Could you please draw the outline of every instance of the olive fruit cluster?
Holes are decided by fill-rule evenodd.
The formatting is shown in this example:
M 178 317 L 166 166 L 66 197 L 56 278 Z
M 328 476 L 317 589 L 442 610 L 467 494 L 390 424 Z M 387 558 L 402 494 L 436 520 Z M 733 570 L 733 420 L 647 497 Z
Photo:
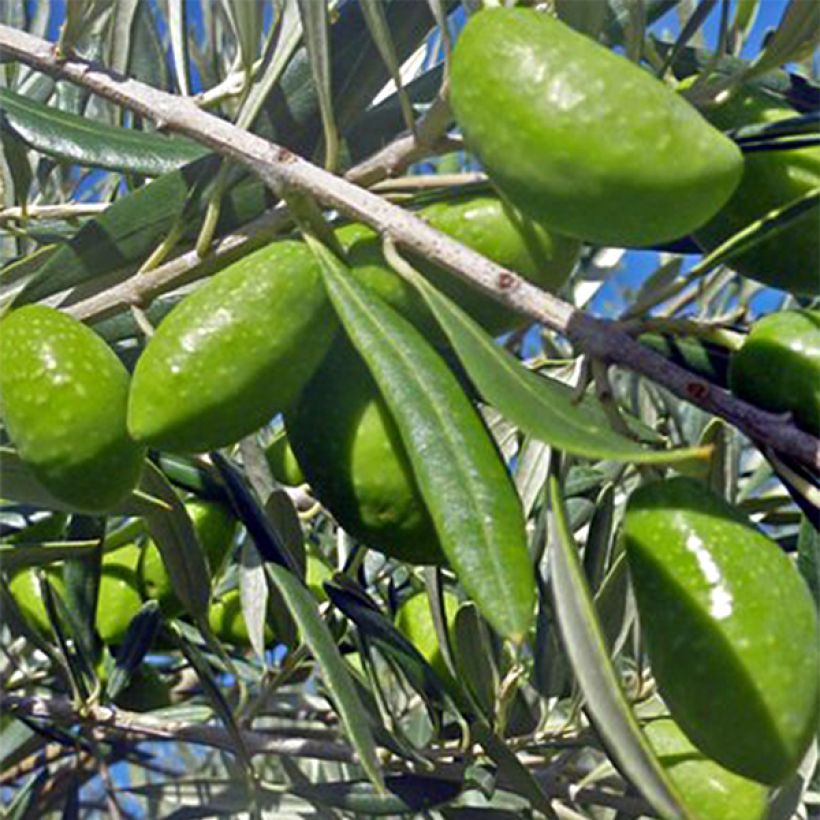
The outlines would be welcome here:
M 327 353 L 338 327 L 322 284 L 319 267 L 306 243 L 287 240 L 270 244 L 225 269 L 175 307 L 158 328 L 136 365 L 128 410 L 128 427 L 134 439 L 154 447 L 175 451 L 202 451 L 232 444 L 293 404 Z M 491 197 L 472 197 L 451 205 L 434 205 L 420 213 L 436 227 L 545 286 L 558 287 L 568 276 L 580 250 L 577 242 L 554 236 Z M 338 230 L 339 241 L 347 251 L 351 273 L 410 319 L 430 328 L 433 322 L 422 301 L 385 263 L 376 234 L 363 226 L 354 224 Z M 460 284 L 449 285 L 450 293 L 495 332 L 509 329 L 522 320 Z
M 104 553 L 101 564 L 95 624 L 98 634 L 104 643 L 117 646 L 121 643 L 132 620 L 146 599 L 156 599 L 165 615 L 176 616 L 182 610 L 156 544 L 149 538 L 142 544 L 132 541 Z M 212 571 L 216 571 L 225 559 L 235 535 L 237 523 L 228 510 L 218 502 L 191 499 L 185 502 L 186 511 L 191 518 L 197 538 L 202 547 Z M 49 622 L 34 568 L 24 568 L 14 574 L 9 583 L 10 591 L 28 622 L 45 635 L 50 632 Z M 61 564 L 50 564 L 45 571 L 48 580 L 60 595 L 64 590 Z

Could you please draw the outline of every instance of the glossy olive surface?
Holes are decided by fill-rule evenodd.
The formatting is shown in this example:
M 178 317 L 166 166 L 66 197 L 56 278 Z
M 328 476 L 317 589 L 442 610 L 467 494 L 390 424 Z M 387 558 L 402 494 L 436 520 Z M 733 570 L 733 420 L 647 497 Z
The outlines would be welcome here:
M 775 209 L 779 209 L 820 186 L 820 146 L 811 146 L 797 149 L 760 151 L 746 154 L 742 180 L 734 194 L 714 218 L 695 232 L 696 241 L 706 250 L 713 250 L 736 233 Z M 766 284 L 798 294 L 820 295 L 820 225 L 816 208 L 806 212 L 786 228 L 727 262 L 729 266 L 741 273 Z M 719 128 L 728 130 L 750 125 L 774 123 L 798 116 L 798 112 L 762 91 L 744 87 L 724 103 L 704 110 L 704 115 Z
M 50 635 L 52 631 L 45 604 L 41 595 L 35 567 L 28 567 L 14 573 L 9 582 L 9 590 L 21 613 L 32 627 L 45 636 Z M 46 570 L 47 578 L 61 595 L 64 590 L 61 569 L 55 565 L 51 565 Z
M 96 615 L 96 627 L 101 639 L 107 644 L 117 645 L 121 643 L 132 620 L 142 605 L 138 573 L 141 551 L 139 545 L 132 544 L 105 554 L 102 563 Z
M 817 730 L 820 671 L 820 636 L 815 608 L 807 587 L 790 558 L 732 507 L 695 479 L 678 477 L 643 485 L 629 497 L 623 532 L 643 633 L 657 685 L 676 722 L 701 751 L 734 772 L 770 785 L 780 784 L 793 773 Z
M 129 495 L 139 480 L 145 451 L 131 440 L 126 429 L 126 411 L 129 383 L 128 373 L 110 348 L 93 331 L 61 311 L 34 304 L 15 310 L 0 322 L 0 410 L 6 429 L 22 460 L 30 466 L 35 476 L 56 498 L 79 511 L 94 513 L 108 510 Z
M 395 624 L 427 661 L 443 681 L 448 681 L 452 677 L 442 654 L 437 635 L 427 594 L 419 591 L 403 602 L 396 613 Z M 444 595 L 444 607 L 448 630 L 452 628 L 460 601 L 455 593 L 445 590 Z
M 430 225 L 501 265 L 514 271 L 547 290 L 556 291 L 564 284 L 578 259 L 580 242 L 555 234 L 504 204 L 497 196 L 478 195 L 429 205 L 418 212 Z M 354 276 L 415 324 L 426 329 L 437 330 L 437 325 L 421 295 L 387 265 L 381 250 L 381 239 L 372 229 L 360 224 L 351 224 L 338 230 L 337 235 L 348 256 L 348 263 Z M 409 254 L 410 261 L 427 275 L 428 279 L 454 300 L 491 333 L 497 335 L 526 323 L 527 318 L 508 309 L 451 274 Z
M 366 366 L 347 342 L 340 340 L 305 389 L 297 403 L 285 413 L 285 425 L 292 448 L 312 490 L 345 530 L 371 548 L 408 562 L 423 564 L 444 562 L 433 524 L 417 486 L 407 454 L 394 421 Z
M 680 794 L 692 817 L 698 820 L 761 820 L 767 813 L 768 788 L 758 782 L 744 778 L 724 768 L 698 751 L 673 720 L 666 716 L 652 720 L 644 726 L 644 731 L 660 760 Z
M 128 410 L 128 427 L 135 438 L 157 448 L 185 452 L 199 452 L 228 445 L 253 432 L 294 400 L 325 354 L 337 326 L 323 288 L 317 264 L 306 244 L 294 241 L 279 241 L 260 249 L 223 270 L 177 305 L 159 326 L 136 365 Z
M 709 124 L 696 110 L 648 72 L 542 12 L 523 8 L 491 8 L 472 15 L 460 35 L 451 60 L 450 103 L 469 147 L 475 152 L 495 184 L 524 212 L 564 234 L 604 245 L 649 245 L 685 236 L 705 222 L 726 202 L 740 180 L 743 159 L 736 145 Z
M 796 423 L 811 434 L 820 435 L 820 310 L 777 312 L 764 317 L 755 322 L 743 346 L 731 359 L 729 374 L 730 387 L 736 395 L 770 412 L 791 413 Z
M 290 486 L 299 486 L 306 481 L 287 437 L 284 433 L 275 438 L 265 449 L 266 460 L 274 478 L 281 483 Z

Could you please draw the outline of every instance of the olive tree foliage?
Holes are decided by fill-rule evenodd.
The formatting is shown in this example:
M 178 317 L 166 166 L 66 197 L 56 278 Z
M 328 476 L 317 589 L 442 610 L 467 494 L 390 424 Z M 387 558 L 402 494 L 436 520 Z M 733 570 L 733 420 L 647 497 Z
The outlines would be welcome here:
M 281 432 L 281 418 L 233 447 L 195 458 L 152 452 L 138 492 L 104 518 L 78 515 L 43 495 L 4 436 L 0 453 L 0 797 L 9 817 L 72 816 L 420 816 L 444 818 L 691 816 L 638 727 L 664 710 L 646 656 L 619 536 L 626 498 L 644 480 L 677 471 L 696 477 L 756 522 L 797 562 L 816 598 L 820 592 L 820 540 L 817 535 L 816 440 L 724 394 L 727 362 L 759 310 L 811 304 L 735 274 L 729 250 L 704 256 L 685 242 L 641 253 L 656 268 L 638 284 L 624 270 L 624 251 L 585 245 L 570 279 L 538 316 L 546 321 L 510 333 L 499 343 L 527 369 L 575 388 L 576 416 L 550 416 L 548 402 L 511 411 L 494 383 L 502 364 L 419 282 L 462 341 L 454 346 L 473 384 L 463 381 L 507 465 L 522 505 L 537 597 L 535 623 L 517 642 L 497 634 L 505 616 L 473 604 L 452 569 L 414 566 L 367 548 L 341 529 L 305 485 L 274 475 L 265 454 Z M 130 368 L 166 313 L 196 284 L 279 236 L 310 236 L 347 333 L 376 350 L 389 347 L 348 292 L 343 264 L 320 244 L 327 224 L 358 217 L 384 232 L 387 260 L 413 281 L 403 246 L 478 279 L 482 262 L 454 244 L 437 245 L 378 201 L 414 208 L 490 187 L 461 140 L 447 107 L 448 60 L 464 11 L 475 13 L 480 1 L 121 0 L 62 4 L 0 2 L 3 26 L 55 42 L 46 52 L 26 41 L 2 56 L 1 72 L 0 303 L 3 309 L 34 301 L 56 306 L 93 326 Z M 695 73 L 731 83 L 756 83 L 803 113 L 817 109 L 820 89 L 813 75 L 811 4 L 793 0 L 759 54 L 742 51 L 762 1 L 553 0 L 546 10 L 666 80 Z M 240 525 L 212 571 L 202 562 L 204 536 L 179 498 L 216 501 L 230 508 Z M 153 541 L 179 603 L 174 608 L 151 601 L 144 573 L 106 578 L 106 558 L 135 547 L 143 570 Z M 820 801 L 814 747 L 792 779 L 768 795 L 773 817 L 808 816 Z M 399 388 L 415 374 L 374 353 L 381 386 L 425 413 L 424 396 Z M 240 130 L 221 132 L 150 89 L 182 97 Z M 589 316 L 591 304 L 618 323 L 586 325 L 579 345 L 562 317 Z M 86 60 L 138 81 L 140 89 L 114 88 L 102 74 L 84 81 Z M 30 567 L 39 624 L 10 582 Z M 103 622 L 133 599 L 138 600 L 116 639 L 105 642 Z M 747 244 L 801 216 L 786 210 L 737 240 Z M 417 593 L 425 602 L 411 629 L 397 629 L 396 612 Z M 796 131 L 744 134 L 760 151 L 804 133 Z M 674 8 L 681 34 L 670 40 L 651 25 Z M 241 131 L 287 148 L 268 160 Z M 242 639 L 225 627 L 229 599 Z M 606 337 L 625 340 L 603 361 Z M 717 22 L 718 35 L 706 41 L 706 21 Z

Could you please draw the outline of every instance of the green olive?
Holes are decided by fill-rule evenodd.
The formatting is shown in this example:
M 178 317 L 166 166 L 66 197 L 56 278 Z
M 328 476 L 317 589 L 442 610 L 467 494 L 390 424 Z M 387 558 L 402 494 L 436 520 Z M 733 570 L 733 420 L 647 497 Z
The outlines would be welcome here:
M 814 604 L 807 587 L 791 560 L 737 511 L 695 479 L 678 477 L 643 485 L 630 496 L 624 522 L 625 545 L 645 640 L 657 685 L 676 722 L 702 752 L 737 774 L 771 785 L 780 784 L 794 772 L 818 728 L 818 702 L 820 675 L 820 633 Z
M 215 636 L 221 641 L 240 648 L 250 648 L 250 642 L 248 630 L 243 616 L 240 593 L 235 587 L 211 603 L 208 614 L 209 625 Z M 267 623 L 264 630 L 264 639 L 266 644 L 270 644 L 274 638 L 274 632 Z
M 52 631 L 44 602 L 42 598 L 34 567 L 28 567 L 15 572 L 9 582 L 9 590 L 21 612 L 31 626 L 44 636 L 50 635 Z M 64 591 L 61 570 L 57 565 L 49 565 L 46 569 L 46 574 L 48 579 L 61 595 Z
M 138 570 L 141 553 L 140 547 L 134 543 L 105 554 L 102 563 L 96 615 L 96 627 L 101 639 L 107 644 L 120 645 L 133 618 L 141 608 L 142 598 L 139 585 Z
M 297 486 L 304 484 L 306 480 L 298 463 L 286 435 L 282 433 L 275 438 L 267 447 L 265 451 L 266 458 L 272 474 L 275 479 L 281 483 L 290 486 Z
M 433 524 L 417 486 L 407 454 L 394 421 L 365 364 L 347 342 L 340 341 L 305 388 L 298 402 L 285 413 L 285 424 L 291 445 L 312 490 L 345 530 L 369 547 L 408 562 L 443 564 L 444 560 Z
M 79 511 L 93 513 L 105 512 L 129 495 L 139 480 L 145 451 L 128 437 L 125 420 L 129 383 L 128 373 L 110 348 L 89 328 L 58 310 L 33 304 L 11 312 L 0 324 L 0 410 L 9 435 L 23 461 L 30 466 L 35 476 L 56 499 Z
M 767 813 L 768 788 L 759 783 L 742 777 L 724 768 L 698 751 L 673 720 L 666 716 L 652 720 L 644 726 L 644 731 L 673 783 L 677 788 L 691 817 L 701 820 L 761 820 Z
M 184 502 L 186 509 L 192 521 L 197 537 L 204 550 L 211 572 L 215 573 L 222 563 L 233 541 L 237 526 L 236 520 L 228 509 L 220 503 L 195 499 Z M 168 615 L 178 614 L 181 610 L 182 606 L 174 591 L 159 549 L 153 539 L 147 539 L 140 567 L 140 575 L 145 595 L 158 601 L 164 613 Z
M 755 152 L 746 155 L 743 177 L 737 190 L 717 215 L 694 233 L 697 241 L 705 250 L 713 250 L 736 233 L 775 209 L 779 209 L 820 186 L 820 146 Z M 820 230 L 818 226 L 817 209 L 806 212 L 785 229 L 730 260 L 727 264 L 739 272 L 766 284 L 799 294 L 820 295 Z M 727 130 L 749 125 L 772 123 L 798 116 L 798 112 L 762 91 L 746 87 L 733 94 L 725 103 L 704 110 L 704 115 L 717 126 Z
M 395 623 L 400 632 L 409 640 L 427 661 L 444 683 L 450 681 L 452 677 L 442 654 L 429 603 L 427 593 L 419 592 L 412 595 L 400 605 L 396 614 Z M 448 631 L 452 629 L 459 604 L 459 599 L 455 593 L 445 590 L 444 595 L 444 606 Z
M 128 409 L 128 427 L 135 439 L 162 450 L 198 452 L 229 445 L 256 430 L 294 400 L 327 351 L 337 326 L 323 287 L 317 263 L 305 243 L 279 240 L 249 255 L 221 271 L 177 305 L 160 324 L 136 365 Z
M 732 391 L 738 396 L 769 411 L 780 413 L 790 412 L 798 425 L 814 435 L 820 435 L 820 311 L 816 310 L 775 312 L 755 322 L 740 351 L 734 354 L 730 362 L 729 381 Z
M 550 233 L 547 229 L 516 213 L 495 196 L 463 196 L 456 200 L 433 204 L 418 212 L 430 225 L 505 267 L 517 272 L 539 286 L 552 291 L 559 289 L 569 276 L 579 255 L 579 241 Z M 441 334 L 423 298 L 413 287 L 389 268 L 382 253 L 380 236 L 362 224 L 352 224 L 338 230 L 337 235 L 348 256 L 348 262 L 353 275 L 411 321 L 430 332 Z M 495 335 L 511 330 L 527 321 L 525 317 L 505 307 L 449 273 L 418 258 L 410 257 L 413 264 L 424 272 L 433 283 L 454 300 L 490 332 Z
M 137 573 L 141 550 L 135 543 L 103 555 L 99 585 L 96 615 L 96 629 L 102 640 L 107 644 L 117 645 L 121 642 L 132 619 L 140 609 L 142 602 L 139 587 Z M 16 573 L 9 583 L 10 592 L 27 620 L 44 635 L 52 635 L 51 627 L 41 595 L 34 568 L 27 568 Z M 64 595 L 65 589 L 61 564 L 49 565 L 46 571 L 48 579 L 59 594 Z
M 450 103 L 469 147 L 475 152 L 494 183 L 522 212 L 564 234 L 600 244 L 647 245 L 683 237 L 704 223 L 730 198 L 742 175 L 742 156 L 735 144 L 710 125 L 695 109 L 647 71 L 562 24 L 548 14 L 525 8 L 491 8 L 472 15 L 460 35 L 451 60 Z
M 324 582 L 330 580 L 333 576 L 333 571 L 323 560 L 312 554 L 308 554 L 306 561 L 306 576 L 305 580 L 307 585 L 318 601 L 322 602 L 327 600 L 327 595 L 323 586 Z

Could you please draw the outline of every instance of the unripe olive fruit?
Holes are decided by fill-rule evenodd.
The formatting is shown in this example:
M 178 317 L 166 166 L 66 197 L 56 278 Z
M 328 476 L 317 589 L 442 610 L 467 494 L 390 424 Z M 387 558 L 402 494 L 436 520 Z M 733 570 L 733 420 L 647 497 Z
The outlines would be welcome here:
M 327 600 L 327 595 L 323 585 L 325 581 L 329 581 L 333 576 L 333 571 L 323 560 L 312 554 L 308 554 L 306 560 L 306 574 L 305 581 L 309 589 L 320 602 Z
M 15 572 L 9 582 L 9 590 L 22 614 L 30 625 L 43 635 L 47 636 L 51 634 L 51 626 L 36 575 L 36 567 L 26 567 Z M 60 595 L 64 592 L 61 569 L 55 565 L 49 565 L 45 570 L 47 578 Z
M 54 497 L 80 512 L 97 513 L 106 511 L 128 496 L 137 484 L 144 459 L 144 449 L 130 440 L 126 428 L 126 411 L 129 383 L 128 372 L 101 338 L 83 324 L 57 310 L 33 304 L 13 311 L 0 324 L 0 410 L 8 433 L 22 460 L 30 466 L 35 476 Z
M 820 146 L 795 149 L 758 151 L 746 154 L 742 181 L 730 199 L 710 221 L 695 232 L 695 240 L 706 250 L 713 250 L 735 234 L 775 209 L 779 209 L 820 186 Z M 816 207 L 804 213 L 784 229 L 729 260 L 727 264 L 740 273 L 766 284 L 798 294 L 820 295 L 820 228 Z M 760 90 L 744 86 L 722 103 L 705 109 L 703 113 L 714 125 L 727 130 L 749 125 L 772 123 L 798 116 L 798 112 Z
M 337 327 L 313 254 L 304 243 L 287 240 L 274 242 L 227 267 L 178 304 L 161 323 L 136 364 L 128 410 L 128 426 L 134 438 L 156 448 L 193 453 L 226 446 L 253 432 L 293 401 L 326 352 Z
M 392 416 L 365 364 L 347 342 L 340 340 L 306 387 L 299 399 L 285 414 L 285 425 L 290 443 L 307 480 L 316 496 L 346 531 L 369 547 L 408 562 L 442 564 L 444 559 L 434 527 L 415 480 L 407 454 Z
M 95 624 L 99 636 L 107 644 L 117 645 L 121 642 L 131 621 L 140 609 L 142 602 L 138 583 L 137 570 L 140 558 L 140 548 L 134 543 L 103 555 L 99 585 Z M 26 568 L 15 574 L 9 585 L 10 592 L 27 620 L 44 635 L 50 635 L 52 631 L 34 568 Z M 65 589 L 61 564 L 54 564 L 46 569 L 47 578 L 58 594 L 65 596 Z
M 220 566 L 233 541 L 237 526 L 237 521 L 225 506 L 217 502 L 193 499 L 185 502 L 186 510 L 192 521 L 196 534 L 203 549 L 211 572 L 215 573 Z M 158 601 L 164 614 L 173 615 L 181 612 L 182 606 L 174 591 L 173 585 L 168 574 L 159 549 L 155 542 L 149 538 L 146 542 L 140 568 L 140 575 L 145 595 Z
M 600 244 L 647 245 L 682 237 L 704 223 L 725 203 L 741 179 L 742 156 L 735 144 L 710 125 L 696 110 L 648 72 L 546 14 L 527 8 L 490 8 L 471 16 L 460 35 L 451 60 L 450 103 L 469 147 L 475 152 L 494 183 L 520 210 L 564 234 Z
M 729 373 L 730 387 L 735 394 L 749 402 L 769 411 L 780 413 L 790 412 L 798 426 L 815 435 L 820 435 L 820 311 L 814 310 L 776 312 L 756 321 L 741 349 L 731 357 Z
M 290 486 L 298 486 L 305 483 L 306 479 L 300 467 L 286 435 L 282 433 L 273 440 L 265 449 L 266 460 L 273 476 L 280 483 Z
M 807 587 L 790 559 L 736 510 L 695 479 L 678 477 L 643 485 L 629 498 L 623 529 L 626 550 L 647 649 L 658 688 L 676 722 L 700 751 L 734 772 L 770 785 L 780 784 L 794 772 L 818 728 L 818 702 L 820 675 L 820 634 L 815 607 Z
M 452 677 L 442 654 L 427 594 L 419 591 L 407 599 L 400 605 L 396 613 L 395 624 L 399 630 L 417 649 L 443 681 L 449 681 Z M 444 590 L 444 608 L 448 632 L 452 629 L 459 604 L 458 595 L 448 590 Z
M 208 612 L 208 619 L 209 625 L 215 636 L 221 641 L 240 648 L 250 648 L 251 644 L 247 627 L 242 612 L 240 592 L 238 588 L 234 588 L 212 602 Z M 274 632 L 267 623 L 264 630 L 264 638 L 266 645 L 271 643 L 274 638 Z
M 121 643 L 132 620 L 142 606 L 138 573 L 141 551 L 137 543 L 129 545 L 105 554 L 102 563 L 95 623 L 98 634 L 106 644 L 117 645 Z
M 496 196 L 476 195 L 430 205 L 417 214 L 432 226 L 499 264 L 516 272 L 543 288 L 554 291 L 560 288 L 571 273 L 580 251 L 580 242 L 550 232 L 505 204 Z M 347 254 L 347 261 L 354 276 L 415 324 L 430 332 L 439 333 L 437 324 L 421 295 L 387 265 L 383 255 L 381 238 L 371 229 L 360 224 L 351 224 L 338 230 L 337 235 Z M 441 268 L 411 255 L 412 263 L 425 273 L 430 281 L 456 302 L 491 333 L 497 335 L 526 323 L 526 318 L 500 304 Z
M 659 759 L 682 798 L 690 816 L 699 820 L 760 820 L 766 815 L 768 789 L 758 782 L 744 778 L 724 768 L 698 751 L 671 718 L 662 717 L 652 720 L 644 726 L 644 731 Z

